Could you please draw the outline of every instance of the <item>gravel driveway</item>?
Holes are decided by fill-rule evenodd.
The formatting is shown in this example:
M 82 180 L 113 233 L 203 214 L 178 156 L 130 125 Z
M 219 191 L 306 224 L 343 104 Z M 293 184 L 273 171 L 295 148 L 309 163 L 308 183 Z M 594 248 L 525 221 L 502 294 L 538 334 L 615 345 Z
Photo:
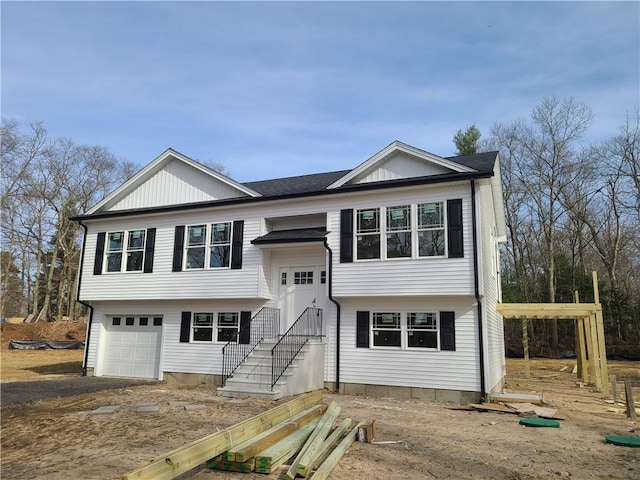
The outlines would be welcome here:
M 66 397 L 107 390 L 130 387 L 136 385 L 159 383 L 155 380 L 97 377 L 72 377 L 68 378 L 37 381 L 4 382 L 0 384 L 0 403 L 2 407 L 32 402 L 55 397 Z

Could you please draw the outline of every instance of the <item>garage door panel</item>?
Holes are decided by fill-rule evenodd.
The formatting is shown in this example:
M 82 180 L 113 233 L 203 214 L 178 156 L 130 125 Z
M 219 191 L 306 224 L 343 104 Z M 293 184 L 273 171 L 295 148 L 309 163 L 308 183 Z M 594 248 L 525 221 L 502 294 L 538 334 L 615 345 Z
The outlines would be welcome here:
M 123 322 L 119 325 L 115 325 L 110 321 L 106 328 L 105 351 L 106 355 L 103 359 L 102 375 L 111 376 L 120 376 L 138 378 L 158 378 L 160 359 L 161 337 L 161 325 L 154 325 L 149 322 L 141 325 L 137 316 L 133 325 L 128 325 Z

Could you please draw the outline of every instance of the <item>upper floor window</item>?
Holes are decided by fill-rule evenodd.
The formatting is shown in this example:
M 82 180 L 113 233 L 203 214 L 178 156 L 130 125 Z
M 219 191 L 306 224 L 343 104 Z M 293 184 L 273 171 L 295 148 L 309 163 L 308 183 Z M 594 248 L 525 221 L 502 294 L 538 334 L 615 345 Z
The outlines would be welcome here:
M 444 206 L 443 202 L 434 202 L 432 203 L 420 204 L 417 206 L 418 212 L 418 224 L 417 228 L 418 234 L 418 256 L 422 257 L 427 256 L 441 256 L 445 254 L 445 235 Z
M 106 259 L 106 272 L 119 272 L 123 271 L 132 272 L 142 272 L 144 264 L 145 242 L 146 230 L 132 230 L 130 231 L 109 232 L 107 236 L 107 243 L 105 251 Z
M 226 268 L 230 267 L 232 231 L 231 222 L 221 222 L 223 223 L 204 224 L 191 226 L 187 226 L 185 248 L 186 252 L 185 257 L 185 269 L 192 269 L 217 268 Z
M 386 210 L 387 214 L 386 225 L 386 232 L 387 258 L 412 257 L 412 238 L 411 215 L 411 205 L 404 205 L 402 206 L 388 207 Z
M 431 203 L 400 205 L 356 210 L 355 226 L 356 254 L 356 260 L 411 258 L 442 256 L 446 255 L 445 214 L 445 202 L 429 202 Z
M 380 259 L 380 208 L 369 209 L 357 210 L 357 224 L 356 228 L 357 248 L 357 259 Z

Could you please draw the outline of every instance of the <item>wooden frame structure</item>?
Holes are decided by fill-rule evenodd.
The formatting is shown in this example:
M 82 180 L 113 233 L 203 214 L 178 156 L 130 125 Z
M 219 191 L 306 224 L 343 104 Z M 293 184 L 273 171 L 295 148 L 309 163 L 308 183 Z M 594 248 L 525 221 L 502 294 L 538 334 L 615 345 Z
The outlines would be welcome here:
M 579 303 L 578 291 L 575 295 L 576 303 L 497 304 L 497 310 L 506 319 L 521 319 L 523 330 L 523 343 L 525 359 L 525 371 L 528 378 L 530 374 L 529 361 L 527 323 L 529 319 L 559 319 L 574 320 L 576 324 L 576 341 L 577 375 L 583 382 L 593 384 L 596 389 L 608 394 L 609 390 L 608 375 L 602 308 L 599 299 L 597 272 L 593 271 L 594 303 Z

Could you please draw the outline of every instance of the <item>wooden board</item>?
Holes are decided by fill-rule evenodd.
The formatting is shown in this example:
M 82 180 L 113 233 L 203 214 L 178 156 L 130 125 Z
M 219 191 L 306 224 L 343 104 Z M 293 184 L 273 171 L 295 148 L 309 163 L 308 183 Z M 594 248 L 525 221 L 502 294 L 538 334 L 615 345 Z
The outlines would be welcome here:
M 319 423 L 320 419 L 316 418 L 311 422 L 272 446 L 259 453 L 255 456 L 256 466 L 256 472 L 261 473 L 271 473 L 281 465 L 296 454 L 303 445 Z
M 335 449 L 310 477 L 311 480 L 325 480 L 329 475 L 335 466 L 355 440 L 358 429 L 361 425 L 360 422 L 356 427 L 351 430 Z
M 256 436 L 232 448 L 226 454 L 226 461 L 239 462 L 244 462 L 253 457 L 259 452 L 274 444 L 300 428 L 325 412 L 327 408 L 326 405 L 316 405 L 292 417 L 288 420 L 275 426 Z
M 476 410 L 485 411 L 491 411 L 503 413 L 509 413 L 514 414 L 519 413 L 515 409 L 502 405 L 491 403 L 484 403 L 482 404 L 469 404 L 470 407 Z
M 223 460 L 224 461 L 219 461 L 213 460 L 208 463 L 208 467 L 215 470 L 232 471 L 234 472 L 247 473 L 254 471 L 255 467 L 255 459 L 253 458 L 245 462 L 235 462 Z
M 287 478 L 293 480 L 298 475 L 305 477 L 310 473 L 310 466 L 317 454 L 319 448 L 327 437 L 331 428 L 341 409 L 336 402 L 332 402 L 323 416 L 318 425 L 305 444 L 302 450 L 289 469 L 286 473 Z
M 120 478 L 124 480 L 170 480 L 227 451 L 231 448 L 288 419 L 292 416 L 320 402 L 323 394 L 322 389 L 317 391 L 302 395 L 290 401 L 219 432 L 210 435 L 173 450 L 152 460 L 146 465 L 125 474 Z
M 535 394 L 517 393 L 490 393 L 489 398 L 490 402 L 509 402 L 532 403 L 537 405 L 541 405 L 543 403 L 543 399 L 542 395 Z

